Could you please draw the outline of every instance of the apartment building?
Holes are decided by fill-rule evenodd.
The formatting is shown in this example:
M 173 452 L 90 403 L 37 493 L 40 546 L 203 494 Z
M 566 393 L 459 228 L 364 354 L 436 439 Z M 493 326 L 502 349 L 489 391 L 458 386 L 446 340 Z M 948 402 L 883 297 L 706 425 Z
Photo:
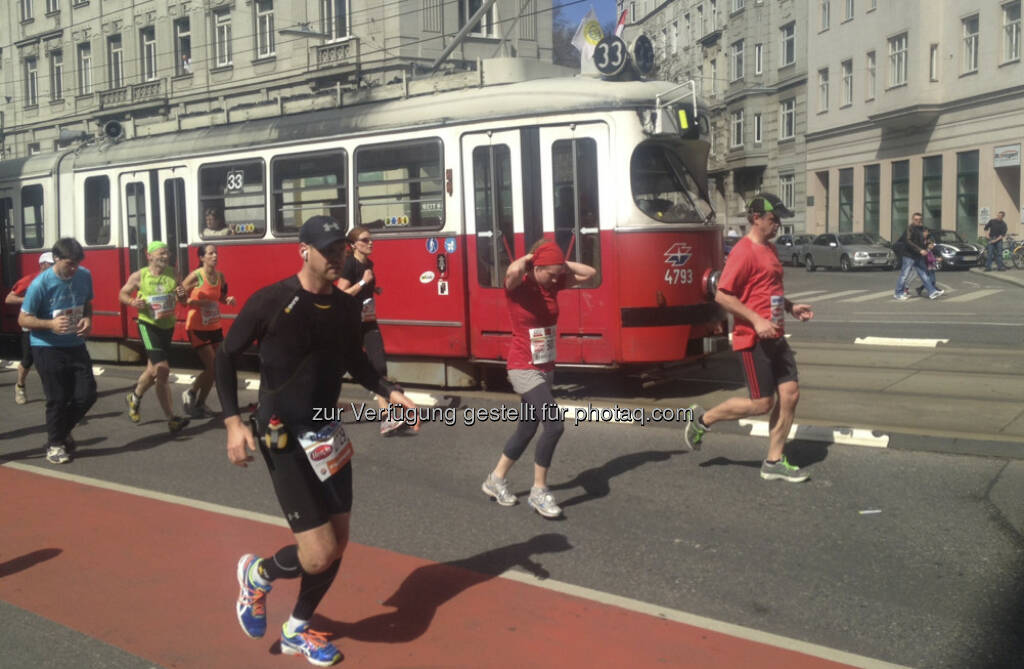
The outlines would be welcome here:
M 649 0 L 619 2 L 619 10 L 628 9 L 625 38 L 644 31 L 655 44 L 656 68 L 651 77 L 680 82 L 694 79 L 699 94 L 709 107 L 712 135 L 709 180 L 718 221 L 737 233 L 746 230 L 745 203 L 760 190 L 776 192 L 797 215 L 783 222 L 787 231 L 801 232 L 806 228 L 805 145 L 807 102 L 808 0 L 671 0 L 659 3 Z
M 552 0 L 497 0 L 468 30 L 466 36 L 446 55 L 456 36 L 483 5 L 483 0 L 88 0 L 5 0 L 0 8 L 0 158 L 12 158 L 59 149 L 60 129 L 97 134 L 109 121 L 118 121 L 127 136 L 139 136 L 343 105 L 346 92 L 440 71 L 476 68 L 477 59 L 510 56 L 552 62 Z
M 927 227 L 955 230 L 972 242 L 990 217 L 1003 210 L 1011 232 L 1022 232 L 1021 144 L 1024 139 L 1024 66 L 1021 62 L 1021 0 L 812 0 L 807 68 L 810 76 L 806 147 L 808 194 L 808 229 L 814 231 L 869 231 L 893 239 L 903 233 L 912 212 L 922 211 Z

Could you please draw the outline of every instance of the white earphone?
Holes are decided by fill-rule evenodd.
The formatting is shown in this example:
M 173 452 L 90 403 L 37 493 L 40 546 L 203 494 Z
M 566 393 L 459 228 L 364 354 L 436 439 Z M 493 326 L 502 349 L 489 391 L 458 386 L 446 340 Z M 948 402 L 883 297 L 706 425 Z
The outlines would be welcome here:
M 301 254 L 304 261 L 308 261 L 308 250 L 302 250 Z

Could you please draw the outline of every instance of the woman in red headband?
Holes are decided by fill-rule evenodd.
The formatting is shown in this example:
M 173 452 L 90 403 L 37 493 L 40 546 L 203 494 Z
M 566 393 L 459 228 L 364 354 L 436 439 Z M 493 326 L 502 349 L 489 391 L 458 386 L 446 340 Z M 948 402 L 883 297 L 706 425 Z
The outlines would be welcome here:
M 562 514 L 547 486 L 547 475 L 555 447 L 564 429 L 552 392 L 553 377 L 556 355 L 556 325 L 559 314 L 557 296 L 559 291 L 587 281 L 596 275 L 596 270 L 588 265 L 566 261 L 561 249 L 554 243 L 542 239 L 535 244 L 531 252 L 511 263 L 506 271 L 505 286 L 513 334 L 507 361 L 508 377 L 513 389 L 521 395 L 524 412 L 515 432 L 505 446 L 497 465 L 481 486 L 483 491 L 503 506 L 511 506 L 517 503 L 517 497 L 509 491 L 506 478 L 507 472 L 522 454 L 541 424 L 542 430 L 535 452 L 534 483 L 527 503 L 545 518 L 556 518 Z

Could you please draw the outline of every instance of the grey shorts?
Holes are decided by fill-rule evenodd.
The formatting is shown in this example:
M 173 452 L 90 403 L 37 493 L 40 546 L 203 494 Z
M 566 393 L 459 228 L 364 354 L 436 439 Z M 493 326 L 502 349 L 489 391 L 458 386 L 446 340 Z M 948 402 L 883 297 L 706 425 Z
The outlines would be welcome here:
M 553 384 L 554 371 L 544 372 L 533 369 L 510 369 L 507 376 L 515 392 L 521 396 L 538 386 L 546 383 L 549 385 Z

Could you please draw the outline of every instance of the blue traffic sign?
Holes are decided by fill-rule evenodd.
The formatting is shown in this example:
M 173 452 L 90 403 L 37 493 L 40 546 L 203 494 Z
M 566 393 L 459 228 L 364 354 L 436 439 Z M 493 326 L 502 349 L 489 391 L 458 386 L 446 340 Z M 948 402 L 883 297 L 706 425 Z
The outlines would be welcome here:
M 457 247 L 456 244 L 456 237 L 449 237 L 445 239 L 445 248 L 446 252 L 450 254 L 455 253 Z
M 431 237 L 426 240 L 426 249 L 428 253 L 433 254 L 437 252 L 439 247 L 438 241 L 436 237 Z

